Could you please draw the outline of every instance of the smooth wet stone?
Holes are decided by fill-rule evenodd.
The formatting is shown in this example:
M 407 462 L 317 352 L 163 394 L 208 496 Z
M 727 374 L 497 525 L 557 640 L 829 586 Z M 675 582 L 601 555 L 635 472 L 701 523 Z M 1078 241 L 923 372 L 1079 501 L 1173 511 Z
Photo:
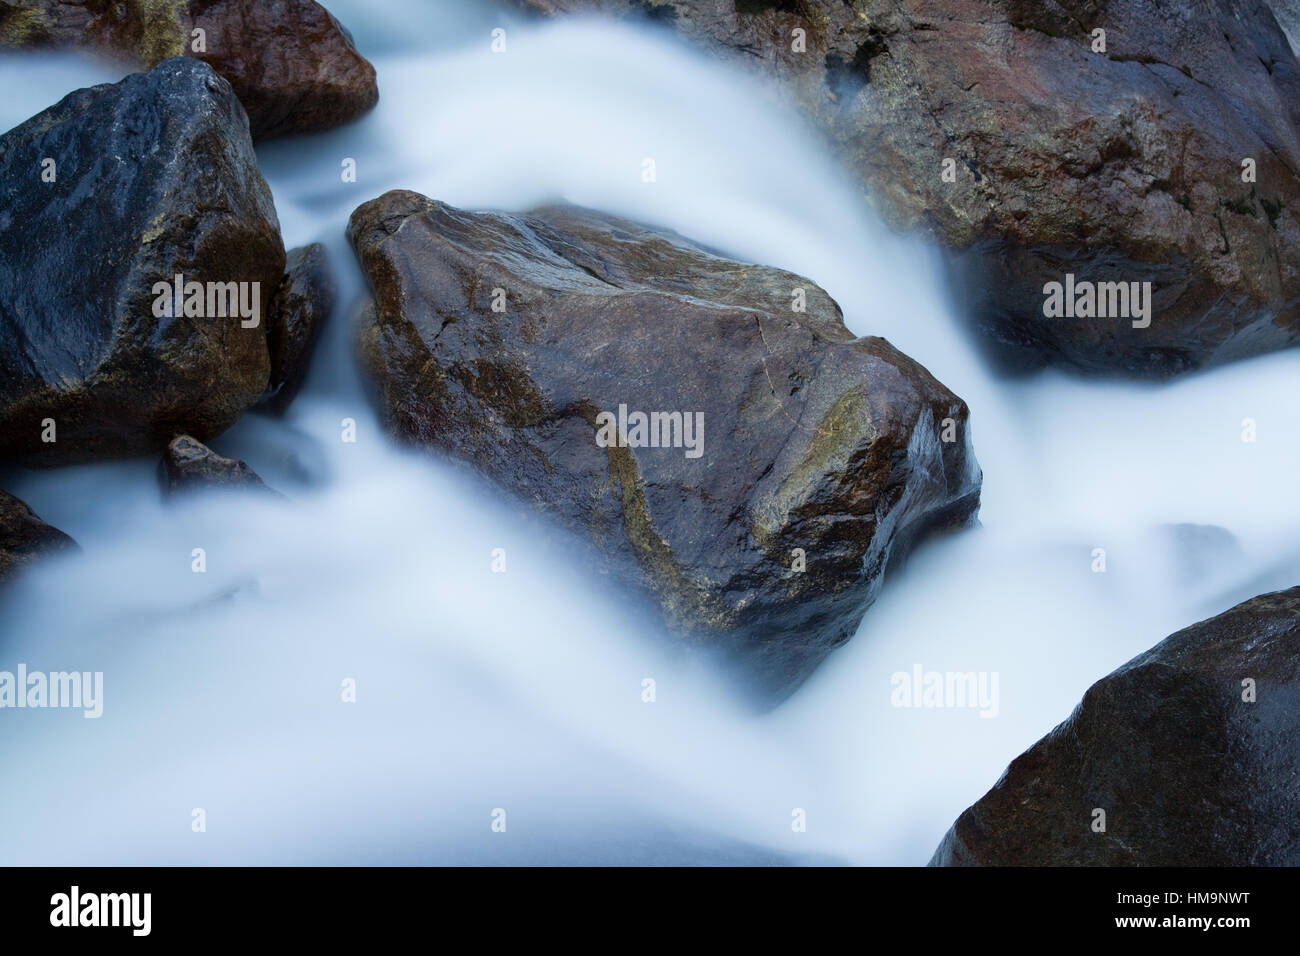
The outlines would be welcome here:
M 270 370 L 264 313 L 284 273 L 285 257 L 270 191 L 260 174 L 242 108 L 227 82 L 196 59 L 172 59 L 145 74 L 75 92 L 0 138 L 0 460 L 49 465 L 160 452 L 178 432 L 210 439 L 231 425 L 266 392 Z M 253 318 L 156 314 L 176 311 L 155 286 L 174 283 L 177 275 L 208 288 L 233 282 L 251 305 L 256 292 L 259 314 Z
M 575 207 L 546 207 L 523 217 L 462 211 L 408 191 L 393 191 L 358 208 L 347 231 L 374 294 L 360 333 L 361 353 L 389 429 L 404 442 L 439 450 L 592 541 L 613 577 L 655 601 L 672 629 L 686 640 L 739 659 L 768 700 L 790 693 L 833 648 L 850 638 L 879 589 L 885 568 L 925 534 L 969 522 L 979 502 L 980 473 L 969 444 L 966 405 L 918 364 L 878 337 L 854 338 L 835 303 L 810 280 L 777 269 L 721 259 L 673 233 Z M 637 414 L 680 415 L 681 430 L 656 428 L 657 448 L 635 423 Z M 793 311 L 798 289 L 807 310 Z
M 220 488 L 242 488 L 265 492 L 280 496 L 277 492 L 267 486 L 256 472 L 242 460 L 223 457 L 189 435 L 180 435 L 169 444 L 159 463 L 158 477 L 165 498 L 181 492 Z
M 1050 866 L 1300 866 L 1300 611 L 1300 587 L 1259 596 L 1171 636 L 1093 685 L 1070 717 L 1013 762 L 991 790 L 958 818 L 931 860 L 931 865 Z M 1097 810 L 1104 811 L 1104 832 L 1096 830 Z

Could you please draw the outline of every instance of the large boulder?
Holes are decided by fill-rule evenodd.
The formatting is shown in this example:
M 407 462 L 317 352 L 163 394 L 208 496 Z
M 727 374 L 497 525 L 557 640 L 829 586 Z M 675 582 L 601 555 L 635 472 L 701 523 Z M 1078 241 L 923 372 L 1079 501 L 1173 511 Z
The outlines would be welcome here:
M 545 13 L 594 9 L 651 16 L 704 45 L 783 80 L 796 103 L 835 144 L 886 217 L 900 228 L 928 230 L 951 250 L 973 322 L 1003 366 L 1022 370 L 1053 362 L 1089 372 L 1158 379 L 1300 341 L 1300 68 L 1283 32 L 1262 0 L 1215 0 L 1197 4 L 1118 0 L 668 0 L 520 0 Z M 1080 282 L 1152 283 L 1150 319 L 1131 315 L 1047 317 L 1044 287 L 1071 274 Z M 1105 30 L 1105 52 L 1093 52 L 1097 29 Z M 1253 181 L 1243 181 L 1247 159 L 1254 161 Z
M 550 207 L 525 216 L 467 213 L 413 193 L 395 190 L 356 209 L 347 232 L 374 294 L 361 333 L 362 351 L 390 429 L 408 442 L 443 450 L 592 540 L 616 574 L 654 596 L 673 630 L 743 660 L 766 695 L 776 699 L 797 685 L 831 649 L 853 634 L 889 563 L 927 531 L 964 524 L 977 508 L 981 477 L 969 444 L 966 405 L 916 363 L 879 338 L 856 338 L 845 328 L 838 306 L 812 282 L 784 271 L 720 259 L 674 234 L 573 207 Z
M 374 106 L 378 98 L 374 68 L 356 50 L 349 34 L 323 6 L 308 0 L 0 0 L 0 48 L 84 47 L 145 70 L 170 57 L 193 56 L 209 64 L 230 83 L 246 109 L 254 138 L 328 129 L 359 117 Z
M 1300 600 L 1300 587 L 1254 598 L 1218 616 L 1178 632 L 1092 686 L 1071 716 L 1013 762 L 990 792 L 961 815 L 934 855 L 931 865 L 1300 866 Z
M 180 431 L 206 439 L 230 426 L 267 388 L 270 366 L 263 315 L 283 276 L 285 256 L 270 192 L 258 169 L 244 113 L 227 82 L 198 60 L 177 58 L 115 84 L 80 90 L 0 137 L 0 458 L 47 465 L 161 450 Z M 186 294 L 178 315 L 174 295 L 160 290 L 182 276 Z M 194 301 L 205 315 L 184 315 Z
M 22 500 L 0 490 L 0 583 L 11 578 L 24 568 L 46 557 L 78 548 L 72 538 L 41 520 Z

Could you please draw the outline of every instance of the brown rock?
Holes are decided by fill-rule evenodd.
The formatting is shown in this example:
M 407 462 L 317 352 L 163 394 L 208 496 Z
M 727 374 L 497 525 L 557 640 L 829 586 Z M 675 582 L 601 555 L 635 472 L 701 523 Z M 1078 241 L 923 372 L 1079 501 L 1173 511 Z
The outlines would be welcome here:
M 926 532 L 965 524 L 977 508 L 980 476 L 967 437 L 967 406 L 916 363 L 879 338 L 854 338 L 835 303 L 811 281 L 779 270 L 721 259 L 668 232 L 573 207 L 549 207 L 524 216 L 467 213 L 406 191 L 394 191 L 354 211 L 348 233 L 375 296 L 362 335 L 363 358 L 379 388 L 381 409 L 391 430 L 408 442 L 445 451 L 593 542 L 602 554 L 602 569 L 654 598 L 674 631 L 740 659 L 770 700 L 788 694 L 834 647 L 848 639 L 877 594 L 885 568 Z M 638 427 L 632 413 L 664 415 L 653 435 Z M 791 309 L 796 288 L 806 297 L 806 312 Z
M 164 498 L 182 492 L 218 488 L 246 488 L 266 492 L 281 498 L 279 493 L 268 487 L 258 475 L 242 460 L 223 457 L 189 435 L 180 435 L 171 442 L 160 460 L 158 474 Z
M 325 130 L 358 118 L 376 105 L 378 94 L 373 67 L 356 50 L 346 30 L 320 4 L 308 0 L 19 0 L 0 1 L 0 47 L 85 47 L 145 70 L 170 57 L 191 56 L 206 62 L 229 81 L 247 112 L 252 135 L 259 139 L 283 134 Z M 193 31 L 202 30 L 202 50 Z

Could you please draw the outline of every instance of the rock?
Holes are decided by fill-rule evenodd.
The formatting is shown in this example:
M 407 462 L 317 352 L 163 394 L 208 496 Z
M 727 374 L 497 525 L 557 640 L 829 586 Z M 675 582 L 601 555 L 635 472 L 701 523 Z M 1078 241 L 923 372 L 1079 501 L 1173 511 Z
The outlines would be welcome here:
M 290 251 L 287 256 L 286 273 L 270 310 L 267 334 L 271 366 L 269 393 L 257 407 L 275 414 L 283 414 L 296 395 L 305 378 L 321 328 L 333 308 L 336 290 L 324 246 L 318 243 Z
M 45 465 L 160 451 L 180 431 L 208 439 L 228 427 L 266 391 L 270 367 L 263 314 L 283 275 L 285 258 L 271 193 L 260 175 L 242 110 L 228 83 L 195 59 L 175 59 L 116 83 L 78 90 L 0 138 L 0 458 Z M 155 291 L 155 283 L 172 283 L 176 275 L 204 284 L 203 312 L 238 312 L 213 290 L 242 292 L 251 317 L 155 317 L 155 310 L 171 311 L 172 295 Z
M 902 229 L 928 231 L 952 251 L 952 269 L 967 297 L 969 318 L 1000 364 L 1019 371 L 1054 363 L 1093 373 L 1156 379 L 1297 343 L 1300 330 L 1300 68 L 1277 22 L 1261 0 L 1162 5 L 1138 0 L 951 0 L 941 3 L 894 0 L 704 0 L 632 3 L 627 0 L 521 0 L 546 14 L 582 10 L 646 13 L 709 48 L 781 79 L 796 104 L 834 143 L 887 219 Z M 1152 282 L 1153 304 L 1149 328 L 1132 327 L 1141 317 L 1047 318 L 1044 287 L 1070 274 L 1086 282 Z M 1094 52 L 1092 30 L 1105 29 L 1106 52 Z M 1243 182 L 1243 159 L 1255 161 L 1255 182 Z M 796 28 L 805 32 L 806 52 L 796 51 Z M 941 176 L 949 159 L 955 182 Z
M 674 234 L 573 207 L 549 207 L 524 217 L 464 212 L 407 191 L 393 191 L 356 209 L 347 232 L 375 296 L 361 332 L 361 350 L 389 429 L 406 442 L 442 450 L 591 540 L 603 555 L 601 566 L 655 598 L 673 630 L 743 662 L 766 697 L 777 699 L 794 688 L 832 648 L 848 639 L 876 594 L 886 566 L 928 531 L 965 524 L 977 509 L 980 477 L 968 440 L 966 404 L 881 338 L 853 338 L 833 301 L 811 281 L 779 270 L 720 259 Z M 659 447 L 602 445 L 620 411 L 627 413 L 619 431 L 632 442 L 643 441 L 632 413 L 681 413 L 679 432 L 659 421 Z M 807 311 L 793 312 L 795 290 L 802 290 Z
M 960 816 L 934 855 L 931 865 L 1290 866 L 1300 865 L 1300 661 L 1300 587 L 1253 598 L 1224 613 L 1175 634 L 1093 685 L 1070 717 L 1013 762 L 992 790 Z M 1105 811 L 1105 832 L 1093 832 L 1094 807 Z M 1245 701 L 1249 678 L 1255 699 Z
M 0 5 L 0 48 L 84 47 L 147 70 L 169 57 L 192 56 L 209 64 L 230 83 L 246 109 L 254 138 L 329 129 L 357 118 L 375 106 L 378 96 L 374 68 L 357 52 L 347 31 L 320 4 L 308 0 L 8 0 Z M 203 31 L 201 48 L 195 30 Z
M 205 445 L 188 435 L 180 435 L 169 444 L 159 463 L 158 478 L 165 498 L 180 492 L 217 488 L 246 488 L 258 490 L 280 497 L 279 493 L 268 487 L 252 468 L 241 460 L 220 456 Z
M 10 579 L 25 567 L 45 557 L 65 551 L 78 549 L 75 541 L 69 536 L 44 522 L 21 500 L 0 490 L 0 582 Z

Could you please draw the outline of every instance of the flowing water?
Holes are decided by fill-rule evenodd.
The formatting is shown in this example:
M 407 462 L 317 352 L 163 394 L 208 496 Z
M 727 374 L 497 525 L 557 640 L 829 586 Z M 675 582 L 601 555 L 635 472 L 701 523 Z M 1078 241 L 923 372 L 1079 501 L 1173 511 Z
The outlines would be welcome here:
M 304 391 L 281 422 L 251 414 L 212 445 L 246 460 L 293 503 L 222 494 L 164 507 L 151 459 L 0 475 L 0 484 L 81 543 L 81 554 L 41 565 L 0 598 L 0 669 L 104 671 L 103 717 L 89 721 L 77 710 L 6 710 L 0 717 L 0 862 L 54 864 L 245 862 L 817 862 L 924 864 L 953 819 L 992 785 L 1009 761 L 1068 714 L 1089 684 L 1169 633 L 1251 596 L 1299 582 L 1300 353 L 1274 355 L 1159 387 L 1075 381 L 1055 374 L 1009 383 L 986 369 L 957 321 L 933 250 L 889 234 L 816 136 L 761 83 L 687 50 L 655 27 L 518 21 L 484 3 L 330 2 L 378 70 L 382 98 L 374 114 L 342 130 L 258 148 L 288 246 L 325 241 L 344 291 Z M 363 282 L 341 234 L 352 208 L 392 187 L 410 188 L 461 207 L 518 210 L 559 198 L 673 228 L 726 254 L 807 274 L 839 301 L 852 331 L 886 336 L 968 401 L 985 484 L 980 528 L 926 546 L 886 588 L 855 636 L 779 709 L 756 716 L 706 667 L 670 651 L 641 606 L 581 575 L 570 551 L 503 495 L 444 463 L 398 450 L 383 436 L 352 364 L 348 324 Z M 0 125 L 9 128 L 75 88 L 121 75 L 70 57 L 0 59 Z M 997 673 L 995 709 L 893 707 L 892 674 L 923 670 Z M 506 27 L 507 52 L 491 53 L 490 30 Z M 492 549 L 505 548 L 507 573 L 491 572 Z M 205 549 L 207 573 L 191 572 L 193 548 Z M 356 681 L 357 702 L 341 703 L 341 683 Z M 356 421 L 356 443 L 340 440 L 345 418 Z M 640 698 L 645 677 L 656 680 L 655 703 Z M 506 833 L 491 830 L 495 809 L 507 811 Z M 206 811 L 206 833 L 191 829 L 195 807 Z M 357 183 L 339 176 L 347 158 L 356 160 Z M 642 181 L 643 159 L 655 159 L 656 182 Z M 1094 572 L 1095 548 L 1106 549 L 1106 572 Z M 1254 420 L 1258 440 L 1243 441 L 1243 420 Z M 806 833 L 791 828 L 795 809 L 805 811 Z

